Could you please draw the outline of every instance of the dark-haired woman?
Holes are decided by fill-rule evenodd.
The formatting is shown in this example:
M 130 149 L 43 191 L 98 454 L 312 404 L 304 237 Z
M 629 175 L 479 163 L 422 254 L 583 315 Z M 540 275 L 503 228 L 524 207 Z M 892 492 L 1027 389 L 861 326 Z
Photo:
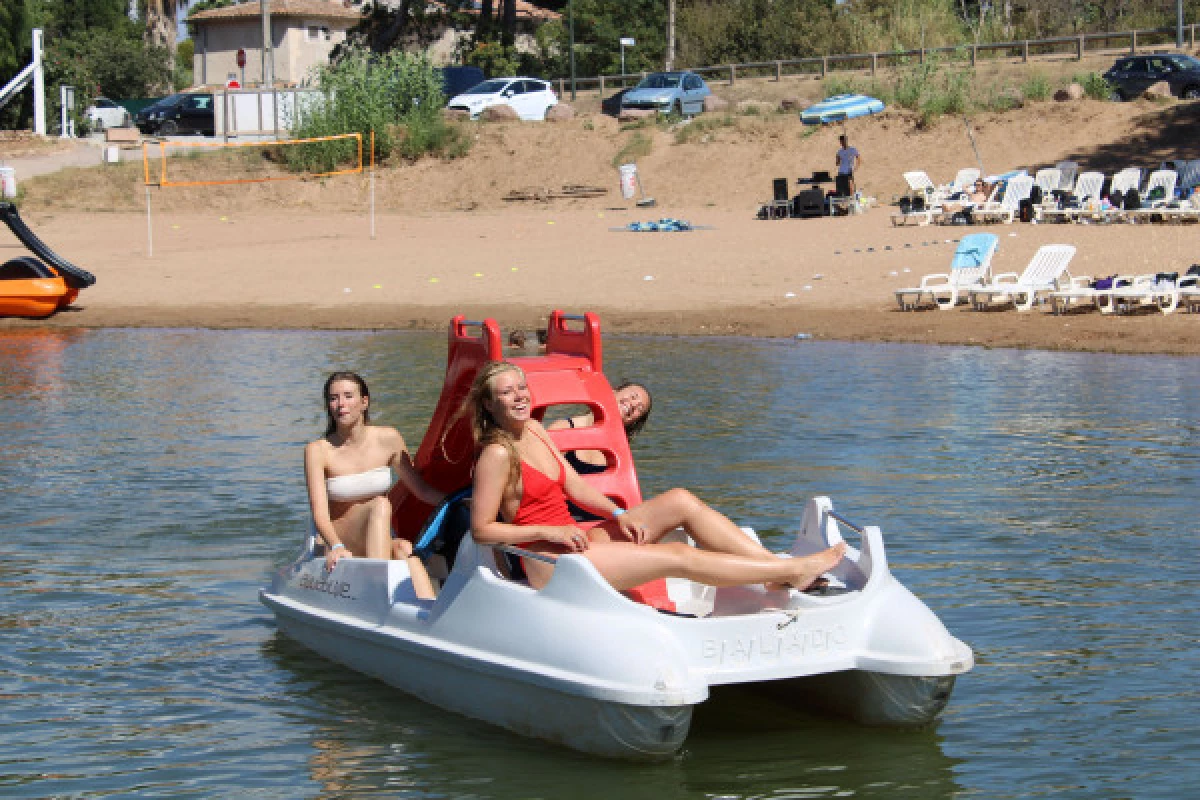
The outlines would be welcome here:
M 418 596 L 432 597 L 433 591 L 423 567 L 406 540 L 397 540 L 394 547 L 390 526 L 392 505 L 388 495 L 398 482 L 429 505 L 438 505 L 445 495 L 425 483 L 414 467 L 403 438 L 395 428 L 368 424 L 370 393 L 364 380 L 353 372 L 335 372 L 327 380 L 323 389 L 329 423 L 324 436 L 305 447 L 305 471 L 311 511 L 316 530 L 325 543 L 327 568 L 332 570 L 341 558 L 354 556 L 383 559 L 407 558 Z
M 627 439 L 631 440 L 645 425 L 652 407 L 652 399 L 648 389 L 642 384 L 635 382 L 624 382 L 614 389 L 615 399 L 623 424 Z M 564 453 L 564 457 L 579 474 L 586 474 L 603 472 L 607 465 L 604 453 L 594 450 L 577 450 Z M 585 414 L 555 421 L 546 426 L 547 430 L 591 427 L 594 423 L 594 415 L 590 411 Z
M 480 370 L 461 410 L 470 417 L 478 453 L 474 475 L 471 529 L 476 542 L 515 544 L 532 551 L 553 555 L 581 553 L 613 587 L 621 591 L 662 577 L 680 577 L 717 587 L 761 583 L 805 589 L 840 561 L 845 551 L 844 542 L 808 557 L 782 558 L 748 538 L 734 523 L 684 489 L 673 489 L 630 509 L 622 509 L 579 476 L 554 445 L 543 427 L 531 416 L 532 400 L 523 371 L 509 362 L 490 362 Z M 549 581 L 555 566 L 531 559 L 523 559 L 530 584 L 539 589 Z M 603 521 L 585 530 L 572 519 L 567 508 L 568 499 L 602 517 Z M 699 546 L 658 542 L 667 533 L 681 526 Z

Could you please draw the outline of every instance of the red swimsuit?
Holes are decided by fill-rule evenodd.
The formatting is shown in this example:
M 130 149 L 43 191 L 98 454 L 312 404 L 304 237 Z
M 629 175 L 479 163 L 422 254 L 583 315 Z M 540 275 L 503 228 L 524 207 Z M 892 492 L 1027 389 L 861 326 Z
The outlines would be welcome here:
M 575 524 L 568 509 L 565 493 L 565 468 L 559 463 L 560 473 L 557 479 L 553 480 L 539 470 L 522 460 L 521 467 L 522 494 L 519 506 L 514 516 L 512 523 L 516 525 L 568 525 Z
M 559 461 L 559 478 L 552 479 L 536 468 L 521 460 L 522 494 L 518 508 L 512 521 L 513 525 L 549 525 L 560 526 L 571 525 L 586 530 L 598 522 L 584 523 L 576 522 L 571 515 L 565 493 L 566 467 Z M 537 541 L 521 542 L 515 546 L 527 549 Z M 559 546 L 559 552 L 567 552 L 566 546 Z M 555 452 L 549 444 L 543 441 L 549 451 Z

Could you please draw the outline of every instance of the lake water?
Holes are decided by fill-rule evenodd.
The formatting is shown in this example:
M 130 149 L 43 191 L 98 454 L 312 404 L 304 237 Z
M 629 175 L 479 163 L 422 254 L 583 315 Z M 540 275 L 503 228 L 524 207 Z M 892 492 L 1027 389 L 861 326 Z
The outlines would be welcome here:
M 280 636 L 255 592 L 298 548 L 306 511 L 300 448 L 324 426 L 320 382 L 334 368 L 356 368 L 369 377 L 377 420 L 398 426 L 415 450 L 440 388 L 445 336 L 432 334 L 154 330 L 8 331 L 0 331 L 0 722 L 1 796 L 548 798 L 1077 797 L 1182 797 L 1193 791 L 1200 740 L 1197 520 L 1200 516 L 1200 361 L 1190 359 L 809 342 L 615 337 L 606 341 L 608 377 L 643 377 L 655 393 L 655 413 L 633 448 L 646 494 L 685 484 L 782 550 L 808 496 L 828 493 L 847 517 L 882 526 L 893 571 L 976 653 L 978 666 L 960 679 L 944 717 L 929 731 L 880 731 L 798 714 L 785 718 L 750 697 L 699 711 L 684 752 L 666 764 L 632 765 L 589 758 L 456 717 L 323 660 Z

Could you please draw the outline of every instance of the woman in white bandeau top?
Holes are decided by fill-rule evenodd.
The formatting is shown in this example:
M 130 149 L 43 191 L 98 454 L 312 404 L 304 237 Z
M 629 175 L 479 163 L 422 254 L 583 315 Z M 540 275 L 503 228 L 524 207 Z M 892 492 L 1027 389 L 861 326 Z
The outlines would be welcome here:
M 325 435 L 305 447 L 305 471 L 311 511 L 317 532 L 325 542 L 327 568 L 332 570 L 341 558 L 353 556 L 384 559 L 407 558 L 418 595 L 432 597 L 433 591 L 421 561 L 412 555 L 411 543 L 401 539 L 393 541 L 391 533 L 392 502 L 388 495 L 401 484 L 427 504 L 438 505 L 445 495 L 428 485 L 415 469 L 402 436 L 395 428 L 368 424 L 370 394 L 364 379 L 352 372 L 334 372 L 325 383 L 324 394 L 329 422 Z

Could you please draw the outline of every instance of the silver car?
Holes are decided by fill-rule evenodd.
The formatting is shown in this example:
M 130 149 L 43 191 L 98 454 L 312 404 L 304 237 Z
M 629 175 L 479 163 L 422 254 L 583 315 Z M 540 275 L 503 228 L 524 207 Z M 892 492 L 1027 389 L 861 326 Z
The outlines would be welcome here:
M 85 110 L 84 115 L 93 130 L 100 131 L 109 128 L 127 127 L 132 124 L 132 117 L 128 110 L 113 101 L 103 97 L 96 97 L 92 105 Z
M 691 72 L 680 71 L 650 73 L 635 87 L 624 94 L 621 100 L 621 109 L 646 109 L 655 110 L 661 113 L 674 113 L 682 116 L 700 113 L 704 110 L 704 98 L 712 93 L 700 76 Z

